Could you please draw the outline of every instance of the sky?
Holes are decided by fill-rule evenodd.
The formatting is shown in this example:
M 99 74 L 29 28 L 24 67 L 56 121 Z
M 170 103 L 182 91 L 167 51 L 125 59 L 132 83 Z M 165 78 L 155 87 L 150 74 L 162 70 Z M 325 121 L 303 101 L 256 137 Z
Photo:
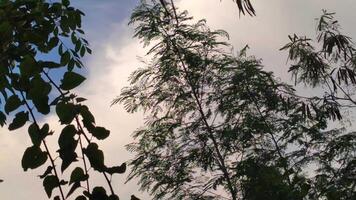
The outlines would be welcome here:
M 142 113 L 130 114 L 126 113 L 121 105 L 110 107 L 110 102 L 119 94 L 121 89 L 129 84 L 127 80 L 129 74 L 141 65 L 138 58 L 144 58 L 147 49 L 143 49 L 138 40 L 133 38 L 133 27 L 126 26 L 131 12 L 138 1 L 134 0 L 105 0 L 101 1 L 91 0 L 76 1 L 74 5 L 85 12 L 84 25 L 86 36 L 92 46 L 93 54 L 84 59 L 85 67 L 83 73 L 87 74 L 87 81 L 77 89 L 76 93 L 88 99 L 87 104 L 95 115 L 98 125 L 103 126 L 111 130 L 111 137 L 100 144 L 105 153 L 107 164 L 120 164 L 133 157 L 123 146 L 133 141 L 131 135 L 133 131 L 143 125 L 144 118 Z M 273 71 L 282 81 L 290 81 L 290 77 L 287 73 L 288 69 L 286 53 L 278 50 L 288 42 L 288 35 L 295 33 L 313 38 L 316 34 L 315 27 L 316 23 L 315 18 L 319 17 L 323 8 L 335 13 L 342 27 L 342 32 L 356 39 L 355 13 L 356 7 L 356 0 L 267 0 L 251 0 L 257 12 L 257 17 L 239 16 L 237 7 L 229 0 L 178 0 L 178 8 L 187 10 L 196 20 L 205 18 L 212 29 L 224 29 L 230 33 L 230 42 L 237 51 L 247 44 L 251 47 L 250 54 L 262 59 L 267 71 Z M 0 186 L 0 198 L 10 200 L 47 199 L 40 179 L 35 176 L 42 173 L 43 169 L 24 172 L 21 167 L 21 160 L 23 152 L 31 143 L 25 128 L 10 133 L 4 128 L 0 128 L 0 178 L 5 180 Z M 113 176 L 113 184 L 121 199 L 128 199 L 132 193 L 143 199 L 150 199 L 147 194 L 139 192 L 135 182 L 124 183 L 126 174 Z M 41 120 L 50 124 L 52 129 L 58 132 L 60 128 L 57 117 L 51 115 Z M 49 142 L 52 146 L 51 151 L 55 153 L 56 140 L 54 136 Z M 93 182 L 104 185 L 103 177 L 99 176 L 94 178 Z

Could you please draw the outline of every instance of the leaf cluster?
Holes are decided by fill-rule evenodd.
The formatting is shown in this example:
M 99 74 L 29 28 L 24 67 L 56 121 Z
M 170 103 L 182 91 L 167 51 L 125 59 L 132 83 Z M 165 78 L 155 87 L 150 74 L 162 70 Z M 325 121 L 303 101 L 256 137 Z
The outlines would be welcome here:
M 79 200 L 87 199 L 94 200 L 114 200 L 118 198 L 113 189 L 110 178 L 114 174 L 123 174 L 126 169 L 126 164 L 110 167 L 105 164 L 103 151 L 99 147 L 94 140 L 104 140 L 110 135 L 110 131 L 96 124 L 94 116 L 87 106 L 82 103 L 87 99 L 75 95 L 72 91 L 80 86 L 86 79 L 79 71 L 83 66 L 81 58 L 92 51 L 83 37 L 84 32 L 81 28 L 81 23 L 84 12 L 72 7 L 69 0 L 55 1 L 39 1 L 35 0 L 25 1 L 20 0 L 16 1 L 5 0 L 0 2 L 0 108 L 0 126 L 7 126 L 10 131 L 16 130 L 29 124 L 28 133 L 33 145 L 25 150 L 21 163 L 24 170 L 33 169 L 48 165 L 43 174 L 39 176 L 43 181 L 44 189 L 50 199 L 53 195 L 55 200 L 62 200 L 69 199 L 72 194 L 78 194 L 79 188 L 83 194 L 75 198 Z M 51 129 L 49 124 L 40 125 L 38 118 L 42 115 L 47 115 L 54 111 L 62 125 L 62 130 L 57 135 Z M 90 169 L 102 173 L 108 184 L 111 194 L 107 194 L 106 189 L 99 187 L 89 188 Z M 58 148 L 54 155 L 51 151 L 45 140 L 52 135 L 58 136 L 58 145 L 52 148 Z M 66 172 L 71 170 L 70 179 L 62 175 Z M 60 81 L 53 77 L 54 73 L 62 77 Z M 53 59 L 53 55 L 58 56 L 58 60 Z M 59 174 L 57 166 L 61 169 Z M 81 165 L 76 161 L 81 161 Z M 63 189 L 68 186 L 68 190 Z
M 153 58 L 145 66 L 135 71 L 130 77 L 131 85 L 123 89 L 120 96 L 112 103 L 122 103 L 128 112 L 134 112 L 141 109 L 146 113 L 147 120 L 145 126 L 135 132 L 134 136 L 138 141 L 127 146 L 136 156 L 130 163 L 132 170 L 128 180 L 138 177 L 141 189 L 150 191 L 155 199 L 169 198 L 176 199 L 316 199 L 315 194 L 324 195 L 324 190 L 334 183 L 328 182 L 321 187 L 315 182 L 317 176 L 325 172 L 307 174 L 307 170 L 314 162 L 321 164 L 324 153 L 329 151 L 329 141 L 338 137 L 343 130 L 335 130 L 332 134 L 326 131 L 329 118 L 340 119 L 341 115 L 330 102 L 321 105 L 312 98 L 304 98 L 297 95 L 292 87 L 276 80 L 272 73 L 264 70 L 260 60 L 246 54 L 248 47 L 243 48 L 236 56 L 228 51 L 229 45 L 225 42 L 227 35 L 225 31 L 211 31 L 204 20 L 193 22 L 187 11 L 180 12 L 173 2 L 142 1 L 132 14 L 130 24 L 135 25 L 135 34 L 145 45 L 151 47 L 148 53 Z M 317 76 L 329 67 L 317 68 L 325 61 L 315 58 L 312 45 L 307 45 L 308 39 L 290 38 L 300 42 L 291 54 L 291 59 L 298 58 L 300 70 L 313 66 L 302 72 L 303 79 L 315 84 L 323 81 Z M 354 151 L 350 145 L 336 143 L 337 148 L 346 147 L 342 150 Z M 334 155 L 328 154 L 333 160 L 342 155 L 341 151 L 336 150 Z M 349 193 L 345 197 L 349 197 L 352 185 L 343 185 Z

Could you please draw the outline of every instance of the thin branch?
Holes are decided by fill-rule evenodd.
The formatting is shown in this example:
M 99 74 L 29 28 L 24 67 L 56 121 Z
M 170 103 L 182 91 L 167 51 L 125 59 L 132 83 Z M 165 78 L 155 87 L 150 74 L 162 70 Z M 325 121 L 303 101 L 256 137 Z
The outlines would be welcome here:
M 249 95 L 250 98 L 255 105 L 257 110 L 259 114 L 262 118 L 263 121 L 269 130 L 268 129 L 268 133 L 271 137 L 277 152 L 280 158 L 283 159 L 284 162 L 286 159 L 283 155 L 280 148 L 276 138 L 275 137 L 273 133 L 272 129 L 265 118 L 265 117 L 261 111 L 261 110 L 258 104 L 256 99 L 251 95 L 251 92 L 248 86 L 247 88 Z M 289 175 L 289 170 L 288 170 L 286 165 L 282 166 L 284 167 L 285 172 L 287 175 L 287 180 L 290 186 L 292 186 L 292 184 Z
M 57 183 L 59 188 L 60 194 L 62 199 L 65 200 L 64 194 L 60 183 L 60 179 L 58 174 L 56 168 L 53 157 L 51 155 L 47 144 L 45 140 L 46 139 L 42 139 L 42 142 L 44 146 L 49 159 L 50 159 L 51 164 L 55 175 L 57 178 Z M 35 117 L 33 112 L 26 99 L 22 91 L 20 93 L 30 114 L 32 119 L 35 124 L 37 128 L 37 130 L 40 130 L 40 128 Z
M 220 151 L 219 146 L 216 139 L 215 138 L 214 133 L 207 120 L 201 103 L 195 89 L 188 76 L 189 74 L 188 70 L 183 59 L 182 54 L 180 50 L 174 41 L 167 35 L 168 40 L 172 43 L 173 46 L 176 51 L 179 61 L 182 65 L 183 70 L 186 75 L 186 80 L 192 91 L 192 96 L 195 100 L 198 107 L 198 110 L 200 114 L 204 124 L 206 126 L 209 136 L 213 143 L 213 145 L 219 161 L 218 164 L 220 168 L 223 173 L 226 180 L 233 200 L 237 200 L 237 195 L 235 189 L 233 185 L 226 167 L 224 159 Z M 176 13 L 173 1 L 171 1 L 172 5 L 172 9 L 174 10 L 176 22 L 177 22 L 177 28 L 179 25 L 179 20 Z M 164 4 L 162 4 L 162 6 L 167 6 Z
M 77 116 L 75 116 L 75 120 L 80 131 L 80 135 L 83 135 L 89 145 L 91 142 L 91 141 L 85 133 L 83 128 L 79 120 L 79 117 Z M 62 96 L 66 95 L 65 94 L 60 88 L 52 79 L 46 72 L 45 74 L 46 76 L 54 87 L 55 87 Z M 105 172 L 102 172 L 105 178 L 110 189 L 112 194 L 116 194 L 115 193 L 113 189 L 112 185 Z M 83 158 L 84 160 L 84 157 Z
M 82 142 L 81 135 L 79 135 L 79 142 L 81 150 L 81 151 L 83 162 L 85 173 L 88 178 L 86 179 L 87 191 L 90 193 L 89 179 L 88 170 L 84 154 L 83 150 L 83 146 Z

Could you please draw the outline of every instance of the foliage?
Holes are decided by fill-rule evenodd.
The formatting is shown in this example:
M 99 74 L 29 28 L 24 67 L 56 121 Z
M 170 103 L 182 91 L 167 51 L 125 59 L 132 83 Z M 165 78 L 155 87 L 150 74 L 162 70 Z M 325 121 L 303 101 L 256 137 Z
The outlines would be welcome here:
M 145 126 L 134 133 L 137 142 L 127 145 L 128 149 L 136 154 L 131 162 L 132 170 L 128 180 L 138 177 L 141 189 L 150 191 L 155 199 L 324 199 L 350 199 L 354 194 L 354 180 L 345 179 L 333 170 L 335 159 L 346 160 L 352 164 L 350 155 L 354 155 L 354 135 L 341 134 L 339 130 L 327 130 L 329 117 L 338 118 L 338 114 L 329 109 L 329 105 L 309 104 L 314 99 L 302 98 L 296 94 L 291 86 L 276 81 L 272 73 L 264 71 L 260 61 L 246 54 L 247 48 L 242 49 L 237 56 L 227 52 L 229 46 L 224 40 L 227 36 L 226 31 L 211 31 L 204 20 L 193 22 L 187 11 L 179 12 L 172 1 L 164 3 L 153 1 L 142 1 L 133 12 L 130 23 L 135 25 L 135 34 L 145 45 L 151 47 L 148 53 L 152 58 L 150 62 L 133 73 L 130 78 L 131 86 L 123 89 L 121 95 L 112 103 L 122 103 L 128 112 L 135 112 L 140 109 L 145 111 L 147 119 Z M 339 169 L 352 175 L 352 165 L 346 165 Z M 299 59 L 301 63 L 318 63 L 318 59 L 310 61 L 310 57 Z M 322 166 L 314 171 L 311 167 L 314 162 Z M 329 174 L 334 172 L 336 176 L 331 180 Z M 324 165 L 326 161 L 333 165 Z M 315 112 L 310 111 L 311 105 Z M 342 181 L 337 184 L 333 181 Z
M 250 0 L 233 0 L 237 5 L 240 12 L 242 12 L 244 15 L 246 11 L 250 16 L 251 14 L 251 16 L 256 14 L 255 10 L 252 5 Z
M 119 199 L 112 188 L 110 175 L 124 173 L 126 169 L 125 163 L 119 166 L 109 167 L 104 164 L 104 156 L 94 139 L 103 140 L 109 136 L 110 131 L 95 124 L 95 117 L 83 103 L 85 99 L 74 94 L 71 90 L 77 88 L 86 78 L 78 72 L 83 66 L 81 59 L 84 55 L 91 52 L 87 41 L 82 37 L 84 32 L 81 28 L 81 18 L 85 14 L 71 6 L 69 0 L 56 1 L 24 0 L 11 1 L 3 0 L 0 3 L 0 94 L 0 126 L 7 126 L 9 130 L 16 130 L 30 123 L 28 133 L 33 144 L 25 150 L 22 160 L 22 166 L 24 170 L 35 169 L 41 166 L 48 165 L 47 169 L 40 177 L 43 181 L 44 188 L 49 198 L 53 196 L 55 200 L 65 200 L 78 189 L 82 190 L 84 195 L 78 196 L 76 200 L 92 199 L 90 200 Z M 58 147 L 51 147 L 47 145 L 46 140 L 48 136 L 54 135 L 49 124 L 40 124 L 38 118 L 50 114 L 54 109 L 63 128 L 58 138 Z M 108 184 L 111 194 L 107 194 L 103 187 L 89 188 L 90 166 L 95 170 L 103 174 Z M 63 172 L 68 171 L 75 166 L 68 181 L 62 176 Z M 62 75 L 62 79 L 58 81 L 53 77 L 53 73 Z M 57 153 L 52 155 L 50 148 L 58 148 Z M 60 58 L 57 62 L 53 59 L 54 55 Z M 58 172 L 57 166 L 61 167 L 61 173 Z M 78 159 L 83 164 L 77 163 Z M 67 191 L 64 187 L 68 187 Z
M 318 96 L 302 97 L 308 100 L 306 107 L 308 112 L 313 112 L 317 115 L 326 115 L 332 120 L 342 120 L 346 117 L 348 112 L 352 119 L 354 114 L 353 109 L 356 105 L 355 97 L 356 71 L 356 50 L 353 42 L 351 38 L 341 33 L 338 21 L 334 19 L 335 13 L 330 13 L 324 10 L 322 15 L 317 24 L 317 36 L 315 42 L 311 39 L 294 35 L 288 44 L 281 49 L 289 51 L 289 58 L 293 63 L 289 70 L 293 74 L 296 84 L 301 83 L 313 88 L 320 90 L 322 95 Z M 317 171 L 313 180 L 315 187 L 314 193 L 315 198 L 329 199 L 352 199 L 356 198 L 356 164 L 356 133 L 351 130 L 335 130 L 321 136 L 325 142 L 314 145 L 321 150 L 315 152 L 314 157 L 318 164 Z

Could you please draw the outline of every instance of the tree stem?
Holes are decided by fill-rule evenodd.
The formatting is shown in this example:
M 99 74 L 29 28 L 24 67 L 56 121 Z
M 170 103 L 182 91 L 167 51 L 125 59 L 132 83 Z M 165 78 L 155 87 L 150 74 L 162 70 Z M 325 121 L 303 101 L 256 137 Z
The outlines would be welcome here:
M 58 183 L 57 182 L 59 189 L 62 200 L 65 200 L 64 194 L 60 183 L 60 179 L 57 171 L 56 168 L 53 157 L 51 155 L 47 144 L 45 140 L 46 139 L 42 139 L 42 142 L 45 148 L 47 155 L 50 160 L 55 176 L 57 177 Z M 32 110 L 24 96 L 23 92 L 20 92 L 22 97 L 29 112 L 37 128 L 37 130 L 40 130 L 40 128 L 34 115 Z

